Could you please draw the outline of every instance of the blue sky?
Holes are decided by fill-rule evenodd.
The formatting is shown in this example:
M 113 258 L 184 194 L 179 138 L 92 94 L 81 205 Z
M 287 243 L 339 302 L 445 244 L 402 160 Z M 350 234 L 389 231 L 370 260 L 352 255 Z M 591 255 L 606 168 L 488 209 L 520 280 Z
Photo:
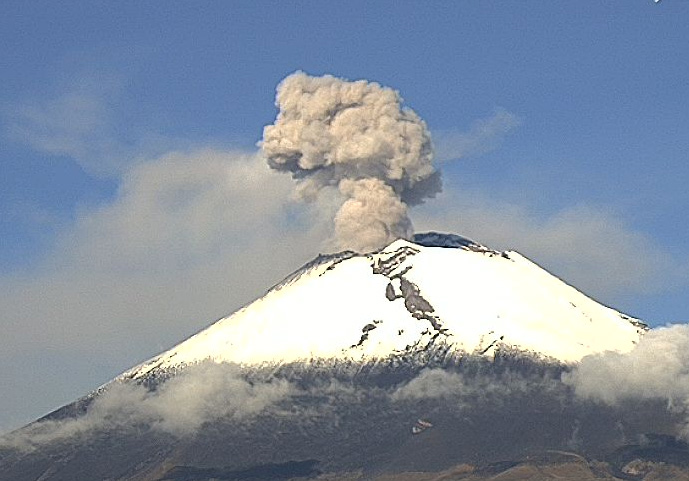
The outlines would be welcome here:
M 406 103 L 426 121 L 434 138 L 445 186 L 443 194 L 411 212 L 417 230 L 432 228 L 465 234 L 494 247 L 518 250 L 600 301 L 657 324 L 689 321 L 689 226 L 687 222 L 689 165 L 689 3 L 680 0 L 483 2 L 97 2 L 9 1 L 0 17 L 0 303 L 0 386 L 0 431 L 16 427 L 80 395 L 260 295 L 271 284 L 321 251 L 329 227 L 291 197 L 291 179 L 270 175 L 255 154 L 264 127 L 275 119 L 274 90 L 282 78 L 295 71 L 371 80 L 399 90 Z

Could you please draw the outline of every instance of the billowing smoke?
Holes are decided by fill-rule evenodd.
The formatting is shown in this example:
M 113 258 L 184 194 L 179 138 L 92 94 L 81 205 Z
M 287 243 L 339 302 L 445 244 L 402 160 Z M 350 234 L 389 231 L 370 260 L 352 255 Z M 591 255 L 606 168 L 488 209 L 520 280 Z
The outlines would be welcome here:
M 276 101 L 279 112 L 274 124 L 265 127 L 261 148 L 271 168 L 291 173 L 298 182 L 298 194 L 305 200 L 317 200 L 324 189 L 337 189 L 342 197 L 334 222 L 334 248 L 364 252 L 377 249 L 398 238 L 408 238 L 414 233 L 408 214 L 408 206 L 418 204 L 441 191 L 440 173 L 431 165 L 433 154 L 430 135 L 425 123 L 411 110 L 402 106 L 402 100 L 396 91 L 373 82 L 362 80 L 352 82 L 330 76 L 312 77 L 300 71 L 284 79 L 278 87 Z

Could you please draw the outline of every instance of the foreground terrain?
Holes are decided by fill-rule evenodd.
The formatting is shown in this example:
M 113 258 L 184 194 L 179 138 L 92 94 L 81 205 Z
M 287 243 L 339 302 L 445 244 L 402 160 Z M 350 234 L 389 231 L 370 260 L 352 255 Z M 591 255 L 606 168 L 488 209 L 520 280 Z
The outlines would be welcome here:
M 642 401 L 612 406 L 577 398 L 561 377 L 569 367 L 509 352 L 497 352 L 494 357 L 443 358 L 440 348 L 429 358 L 373 364 L 288 365 L 266 371 L 243 371 L 212 363 L 194 368 L 207 377 L 190 377 L 182 372 L 141 385 L 127 380 L 66 407 L 6 437 L 0 442 L 0 481 L 77 481 L 81 480 L 178 481 L 264 481 L 284 479 L 365 480 L 412 480 L 685 479 L 689 463 L 689 447 L 677 438 L 684 419 L 661 402 Z M 226 405 L 228 409 L 209 415 L 207 404 L 194 411 L 193 401 L 204 383 L 222 379 L 221 391 L 204 391 L 214 406 Z M 196 382 L 188 391 L 189 380 Z

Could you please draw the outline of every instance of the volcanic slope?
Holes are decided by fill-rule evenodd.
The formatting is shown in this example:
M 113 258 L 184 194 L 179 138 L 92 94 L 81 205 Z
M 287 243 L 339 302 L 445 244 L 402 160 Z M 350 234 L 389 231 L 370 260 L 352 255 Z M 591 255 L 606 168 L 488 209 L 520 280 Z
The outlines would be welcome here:
M 415 235 L 414 242 L 399 239 L 375 254 L 342 253 L 319 257 L 271 289 L 266 295 L 157 357 L 125 373 L 124 377 L 139 378 L 154 370 L 173 368 L 206 360 L 252 365 L 330 359 L 361 361 L 384 358 L 441 346 L 449 353 L 488 353 L 497 346 L 508 346 L 568 363 L 580 360 L 583 356 L 608 350 L 625 352 L 632 349 L 645 327 L 641 322 L 598 303 L 514 251 L 499 252 L 457 235 L 428 233 Z

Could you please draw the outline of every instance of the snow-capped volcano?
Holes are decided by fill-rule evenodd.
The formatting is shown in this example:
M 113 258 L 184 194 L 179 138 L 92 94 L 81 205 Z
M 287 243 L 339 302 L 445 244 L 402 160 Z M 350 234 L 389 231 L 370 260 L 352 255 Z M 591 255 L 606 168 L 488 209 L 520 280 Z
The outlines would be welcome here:
M 630 351 L 646 329 L 645 324 L 599 304 L 515 252 L 498 252 L 460 236 L 431 233 L 396 241 L 374 253 L 345 252 L 316 258 L 252 303 L 164 353 L 0 441 L 0 481 L 70 481 L 76 479 L 117 479 L 133 481 L 177 481 L 311 479 L 403 479 L 441 479 L 457 465 L 475 471 L 476 479 L 498 479 L 493 474 L 516 465 L 505 460 L 532 460 L 534 455 L 560 453 L 589 463 L 572 449 L 597 459 L 590 478 L 576 471 L 571 479 L 599 479 L 603 458 L 610 480 L 632 460 L 689 465 L 689 450 L 673 445 L 648 453 L 647 446 L 628 446 L 628 439 L 653 439 L 646 433 L 675 436 L 685 427 L 684 414 L 667 409 L 667 401 L 630 400 L 611 406 L 581 398 L 563 378 L 586 364 L 576 362 L 586 355 L 607 350 Z M 534 471 L 527 471 L 520 479 L 534 479 Z
M 463 237 L 447 234 L 427 233 L 415 235 L 414 241 L 398 240 L 377 252 L 366 254 L 348 252 L 318 257 L 269 290 L 264 296 L 171 349 L 123 374 L 127 378 L 139 378 L 154 370 L 176 368 L 206 360 L 254 365 L 325 359 L 368 361 L 440 347 L 450 354 L 488 354 L 497 346 L 526 351 L 567 363 L 574 362 L 589 354 L 610 350 L 625 352 L 631 350 L 645 329 L 645 324 L 598 303 L 514 251 L 498 252 Z

